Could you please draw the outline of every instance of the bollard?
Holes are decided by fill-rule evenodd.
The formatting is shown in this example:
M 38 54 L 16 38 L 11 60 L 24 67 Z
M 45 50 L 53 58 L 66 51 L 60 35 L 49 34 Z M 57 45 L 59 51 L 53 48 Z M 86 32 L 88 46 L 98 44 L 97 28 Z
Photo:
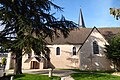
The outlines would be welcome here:
M 65 80 L 65 78 L 63 77 L 61 77 L 61 80 Z
M 49 70 L 49 77 L 52 77 L 52 73 L 53 69 L 51 67 Z
M 13 80 L 14 76 L 11 76 L 10 80 Z

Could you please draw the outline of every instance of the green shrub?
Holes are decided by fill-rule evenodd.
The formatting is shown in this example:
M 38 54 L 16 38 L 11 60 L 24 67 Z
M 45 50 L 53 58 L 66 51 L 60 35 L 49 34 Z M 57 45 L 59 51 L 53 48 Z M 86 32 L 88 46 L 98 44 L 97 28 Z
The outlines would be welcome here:
M 6 58 L 4 57 L 3 56 L 1 64 L 4 65 L 6 65 Z

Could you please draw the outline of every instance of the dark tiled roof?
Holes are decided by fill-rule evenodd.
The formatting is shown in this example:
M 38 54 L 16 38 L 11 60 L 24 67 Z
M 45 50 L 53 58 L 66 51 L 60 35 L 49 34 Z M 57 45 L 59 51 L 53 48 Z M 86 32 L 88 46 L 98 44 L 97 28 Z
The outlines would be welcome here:
M 26 59 L 24 63 L 28 63 L 34 58 L 39 62 L 42 60 L 38 57 L 32 57 L 27 59 Z
M 93 28 L 81 28 L 77 29 L 70 31 L 69 36 L 66 38 L 65 39 L 62 35 L 62 33 L 59 38 L 55 38 L 51 43 L 51 40 L 47 38 L 46 40 L 48 43 L 49 44 L 83 44 L 86 39 L 89 35 Z M 120 28 L 97 28 L 100 33 L 107 39 L 116 34 L 120 33 Z
M 109 40 L 108 39 L 117 34 L 120 34 L 120 28 L 98 28 L 98 29 L 100 32 L 105 38 L 105 39 Z
M 91 30 L 91 28 L 81 28 L 77 29 L 70 31 L 69 36 L 66 38 L 65 39 L 62 35 L 62 33 L 59 38 L 55 38 L 51 43 L 51 40 L 49 39 L 47 39 L 48 44 L 82 44 L 86 38 L 89 34 Z

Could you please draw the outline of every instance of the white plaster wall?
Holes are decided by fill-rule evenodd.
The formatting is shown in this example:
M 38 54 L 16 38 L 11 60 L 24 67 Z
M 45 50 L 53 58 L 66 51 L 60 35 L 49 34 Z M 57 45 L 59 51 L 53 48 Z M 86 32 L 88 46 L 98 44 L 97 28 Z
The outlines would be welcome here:
M 54 65 L 54 68 L 78 68 L 79 66 L 79 61 L 80 63 L 79 57 L 79 55 L 78 57 L 79 53 L 76 55 L 72 55 L 73 53 L 72 54 L 73 50 L 72 52 L 74 46 L 75 48 L 76 46 L 76 51 L 79 49 L 80 45 L 70 45 L 67 44 L 63 45 L 48 45 L 48 47 L 49 47 L 51 52 L 50 53 L 50 61 L 53 67 Z M 56 55 L 56 48 L 59 47 L 60 47 L 60 55 Z
M 15 65 L 14 59 L 12 57 L 12 52 L 9 52 L 7 58 L 6 56 L 7 61 L 6 59 L 6 64 L 5 69 L 7 70 L 15 68 L 14 67 L 14 63 Z
M 111 70 L 112 69 L 112 65 L 111 65 L 109 60 L 107 58 L 104 52 L 104 48 L 105 46 L 103 45 L 108 44 L 107 42 L 101 34 L 95 29 L 94 29 L 90 36 L 88 38 L 85 43 L 82 47 L 80 51 L 82 51 L 80 53 L 80 57 L 81 61 L 80 59 L 81 62 L 80 67 L 81 65 L 80 69 L 83 70 Z M 93 54 L 93 41 L 97 41 L 99 46 L 99 54 Z
M 0 57 L 0 62 L 2 62 L 2 57 Z
M 11 61 L 11 54 L 13 53 L 8 53 L 7 62 L 6 60 L 6 65 L 5 69 L 7 70 L 10 69 Z

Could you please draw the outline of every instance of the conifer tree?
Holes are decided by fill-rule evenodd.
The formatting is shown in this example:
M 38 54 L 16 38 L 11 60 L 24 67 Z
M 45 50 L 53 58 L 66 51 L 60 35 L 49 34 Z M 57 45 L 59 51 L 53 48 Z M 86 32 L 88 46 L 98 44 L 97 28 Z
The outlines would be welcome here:
M 24 53 L 29 53 L 31 50 L 32 49 L 34 50 L 35 54 L 40 54 L 41 52 L 45 53 L 44 52 L 46 49 L 46 43 L 45 38 L 48 37 L 49 37 L 52 41 L 55 36 L 59 36 L 58 30 L 59 31 L 65 36 L 63 37 L 67 37 L 71 28 L 76 27 L 76 24 L 75 24 L 71 21 L 66 20 L 62 15 L 62 17 L 61 19 L 57 19 L 54 15 L 54 13 L 51 13 L 52 8 L 53 9 L 58 11 L 62 11 L 62 8 L 53 3 L 52 0 L 0 0 L 0 17 L 1 25 L 5 25 L 4 26 L 4 28 L 0 33 L 0 45 L 12 52 L 15 56 L 15 62 L 16 62 L 14 71 L 16 75 L 17 74 L 21 74 L 22 72 L 21 68 L 22 64 L 23 47 L 24 49 Z M 1 27 L 3 27 L 3 26 L 0 26 Z

